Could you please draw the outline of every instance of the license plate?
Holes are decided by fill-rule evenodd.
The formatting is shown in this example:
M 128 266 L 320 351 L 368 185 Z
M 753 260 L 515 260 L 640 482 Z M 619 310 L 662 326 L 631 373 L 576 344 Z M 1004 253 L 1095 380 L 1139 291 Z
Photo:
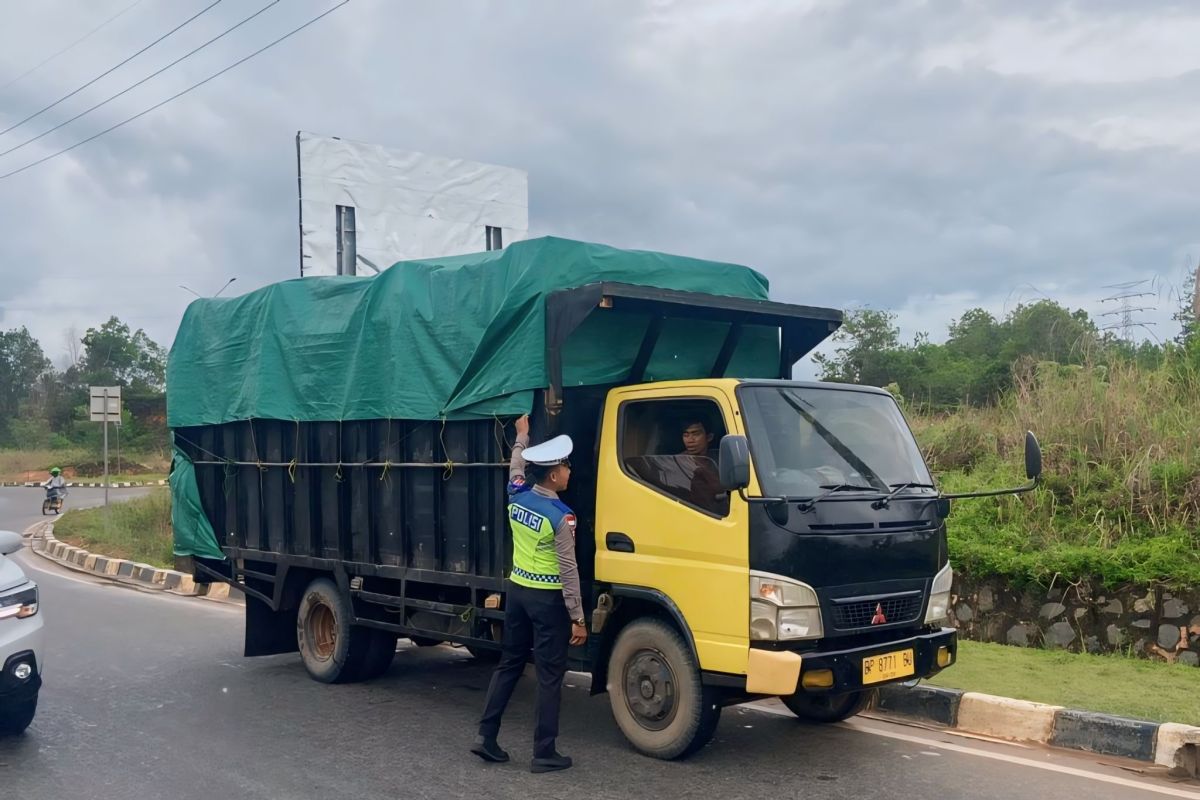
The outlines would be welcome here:
M 862 662 L 862 684 L 867 685 L 909 676 L 915 674 L 914 652 L 912 648 L 904 650 L 897 651 L 864 658 Z

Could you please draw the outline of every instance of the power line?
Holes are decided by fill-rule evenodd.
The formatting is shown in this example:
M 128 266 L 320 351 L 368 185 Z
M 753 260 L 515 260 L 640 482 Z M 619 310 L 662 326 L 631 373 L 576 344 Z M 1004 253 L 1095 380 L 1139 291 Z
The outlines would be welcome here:
M 265 6 L 226 30 L 179 58 L 106 99 L 69 119 L 0 153 L 1 158 L 66 126 L 140 86 L 212 44 L 265 12 L 281 0 L 273 0 Z
M 312 25 L 347 4 L 351 0 L 342 0 L 341 2 L 277 39 L 219 71 L 135 115 L 130 117 L 75 144 L 30 163 L 20 168 L 1 175 L 0 180 L 6 179 L 75 149 L 142 117 L 151 112 L 211 81 L 271 48 Z
M 39 69 L 80 44 L 140 4 L 144 0 L 136 0 L 131 4 L 127 6 L 81 37 L 24 72 L 0 86 L 0 92 L 15 84 Z
M 168 32 L 101 74 L 33 114 L 1 131 L 0 136 L 5 134 L 44 113 L 97 82 L 172 35 L 217 5 L 224 0 L 216 0 L 212 3 Z

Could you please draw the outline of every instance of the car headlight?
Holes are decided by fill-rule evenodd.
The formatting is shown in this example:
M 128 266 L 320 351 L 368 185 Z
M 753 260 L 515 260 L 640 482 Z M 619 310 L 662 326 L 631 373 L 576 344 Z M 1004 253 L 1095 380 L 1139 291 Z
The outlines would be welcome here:
M 814 589 L 806 584 L 779 576 L 765 573 L 751 574 L 750 637 L 756 640 L 783 640 L 819 638 L 824 634 L 818 597 Z
M 930 596 L 925 619 L 926 624 L 940 623 L 948 619 L 951 591 L 953 579 L 953 571 L 948 561 L 943 568 L 936 575 L 932 583 Z
M 38 590 L 36 584 L 32 584 L 27 587 L 0 596 L 0 620 L 11 618 L 23 619 L 37 614 L 39 605 Z

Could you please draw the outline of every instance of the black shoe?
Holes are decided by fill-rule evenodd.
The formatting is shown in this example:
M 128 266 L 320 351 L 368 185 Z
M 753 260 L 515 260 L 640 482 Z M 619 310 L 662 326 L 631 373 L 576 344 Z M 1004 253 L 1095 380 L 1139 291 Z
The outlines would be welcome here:
M 570 768 L 573 763 L 570 757 L 561 755 L 556 752 L 551 756 L 542 758 L 533 758 L 531 762 L 531 773 L 541 773 L 564 770 Z
M 495 738 L 487 738 L 479 736 L 470 751 L 487 762 L 502 763 L 509 761 L 509 754 L 500 747 Z

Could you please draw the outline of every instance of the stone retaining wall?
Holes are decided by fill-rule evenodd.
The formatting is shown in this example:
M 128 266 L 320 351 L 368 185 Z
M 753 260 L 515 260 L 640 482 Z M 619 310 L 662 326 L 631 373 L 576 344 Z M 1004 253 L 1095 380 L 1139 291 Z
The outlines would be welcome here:
M 1109 591 L 1084 581 L 1078 584 L 1058 583 L 1048 588 L 1037 586 L 1014 589 L 1001 579 L 978 579 L 956 574 L 951 622 L 965 639 L 1031 647 L 1046 647 L 1098 653 L 1119 652 L 1200 667 L 1200 590 L 1172 591 L 1161 588 L 1129 585 Z

